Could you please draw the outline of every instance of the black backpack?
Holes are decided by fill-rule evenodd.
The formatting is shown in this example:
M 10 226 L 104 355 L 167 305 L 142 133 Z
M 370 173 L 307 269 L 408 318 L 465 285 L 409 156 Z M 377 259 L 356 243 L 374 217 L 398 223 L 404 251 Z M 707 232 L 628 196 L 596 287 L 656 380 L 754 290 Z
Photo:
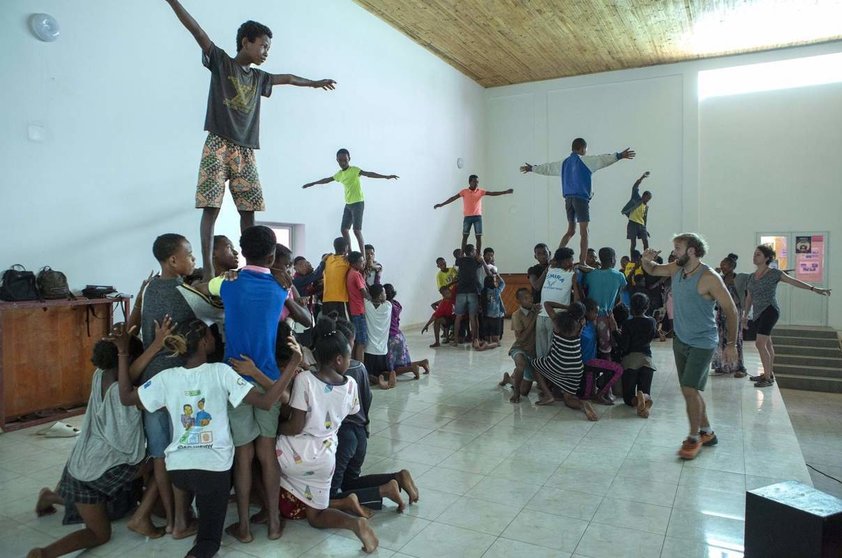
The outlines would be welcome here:
M 37 276 L 37 284 L 38 290 L 42 298 L 47 299 L 75 299 L 69 288 L 66 276 L 63 272 L 52 270 L 49 266 L 45 266 L 39 272 Z
M 37 289 L 36 278 L 33 272 L 27 271 L 22 265 L 16 264 L 4 272 L 0 281 L 0 299 L 7 301 L 17 301 L 38 300 L 40 297 Z

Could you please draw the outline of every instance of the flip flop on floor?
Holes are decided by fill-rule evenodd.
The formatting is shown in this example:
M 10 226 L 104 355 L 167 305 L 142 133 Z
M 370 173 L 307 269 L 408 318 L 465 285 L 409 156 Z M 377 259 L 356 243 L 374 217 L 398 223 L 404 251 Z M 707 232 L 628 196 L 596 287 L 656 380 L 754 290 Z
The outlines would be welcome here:
M 48 438 L 61 438 L 74 437 L 79 435 L 80 431 L 79 429 L 69 424 L 61 422 L 57 422 L 50 426 L 36 433 Z

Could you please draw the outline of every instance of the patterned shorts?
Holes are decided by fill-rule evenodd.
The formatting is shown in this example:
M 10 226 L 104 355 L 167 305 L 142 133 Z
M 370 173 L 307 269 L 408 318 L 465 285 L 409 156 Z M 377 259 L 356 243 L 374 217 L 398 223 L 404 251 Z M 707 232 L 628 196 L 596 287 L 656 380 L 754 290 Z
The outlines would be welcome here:
M 265 206 L 258 175 L 255 157 L 253 149 L 241 146 L 209 132 L 203 149 L 196 194 L 196 208 L 218 208 L 222 206 L 226 180 L 238 211 L 263 211 Z

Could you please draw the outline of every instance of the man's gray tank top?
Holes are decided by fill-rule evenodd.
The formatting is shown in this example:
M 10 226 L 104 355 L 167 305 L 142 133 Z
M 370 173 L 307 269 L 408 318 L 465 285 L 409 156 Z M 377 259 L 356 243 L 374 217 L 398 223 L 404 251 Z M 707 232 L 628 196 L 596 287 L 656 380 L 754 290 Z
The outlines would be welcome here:
M 702 264 L 700 269 L 687 278 L 683 277 L 683 269 L 679 270 L 672 278 L 672 292 L 674 304 L 674 329 L 677 336 L 682 342 L 693 347 L 705 349 L 712 349 L 716 348 L 718 341 L 715 313 L 715 300 L 709 300 L 698 294 L 698 282 L 705 272 L 712 270 L 709 266 Z

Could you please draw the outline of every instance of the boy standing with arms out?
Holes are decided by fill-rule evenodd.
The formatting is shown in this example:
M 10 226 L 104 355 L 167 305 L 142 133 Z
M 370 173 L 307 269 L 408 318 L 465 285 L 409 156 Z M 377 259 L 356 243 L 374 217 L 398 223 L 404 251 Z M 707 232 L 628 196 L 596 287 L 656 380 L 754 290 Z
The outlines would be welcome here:
M 470 175 L 469 180 L 469 187 L 463 189 L 458 193 L 445 201 L 434 205 L 434 209 L 440 208 L 453 202 L 461 197 L 463 200 L 463 237 L 462 242 L 463 250 L 470 234 L 471 227 L 473 226 L 476 240 L 476 250 L 478 254 L 481 249 L 481 238 L 483 233 L 482 216 L 482 197 L 487 196 L 499 196 L 513 193 L 513 189 L 508 189 L 504 191 L 488 191 L 478 188 L 479 182 L 477 175 Z
M 334 247 L 335 253 L 326 257 L 324 261 L 324 287 L 322 297 L 322 313 L 327 316 L 332 312 L 336 312 L 338 317 L 347 317 L 346 307 L 349 300 L 346 278 L 350 265 L 346 256 L 349 244 L 344 237 L 337 237 L 334 241 Z
M 575 138 L 572 143 L 572 152 L 565 160 L 537 165 L 526 163 L 520 167 L 522 173 L 534 172 L 545 176 L 560 176 L 568 223 L 568 228 L 560 242 L 559 247 L 566 247 L 571 238 L 575 235 L 575 226 L 578 222 L 581 236 L 580 243 L 580 262 L 585 263 L 588 246 L 589 204 L 592 194 L 591 177 L 593 173 L 622 159 L 632 159 L 637 154 L 629 148 L 617 153 L 592 156 L 586 155 L 587 143 L 583 138 Z
M 239 242 L 247 264 L 239 273 L 235 281 L 227 281 L 220 277 L 213 278 L 208 285 L 209 294 L 222 297 L 225 313 L 225 362 L 247 356 L 274 383 L 281 375 L 275 356 L 275 347 L 279 320 L 291 285 L 282 286 L 270 271 L 275 259 L 276 239 L 273 230 L 264 226 L 254 226 L 244 230 Z M 244 403 L 228 412 L 234 448 L 234 479 L 239 521 L 226 528 L 226 532 L 243 543 L 251 542 L 253 537 L 250 531 L 249 500 L 252 483 L 252 463 L 256 453 L 261 466 L 265 502 L 278 502 L 280 487 L 280 468 L 274 452 L 281 404 L 277 402 L 267 411 Z M 278 505 L 268 505 L 268 536 L 270 540 L 281 538 L 282 530 Z M 266 387 L 255 384 L 256 379 L 244 375 L 262 394 Z
M 291 85 L 332 90 L 336 83 L 330 79 L 313 81 L 290 74 L 271 74 L 252 67 L 266 61 L 271 44 L 272 32 L 268 27 L 253 21 L 243 23 L 236 34 L 237 54 L 233 59 L 210 40 L 207 34 L 177 0 L 166 0 L 180 21 L 193 36 L 202 50 L 202 64 L 212 72 L 205 124 L 208 135 L 203 151 L 196 195 L 196 207 L 203 210 L 200 232 L 201 238 L 204 278 L 208 280 L 215 275 L 212 260 L 212 248 L 215 222 L 222 204 L 226 180 L 240 216 L 241 232 L 254 224 L 254 211 L 264 211 L 265 207 L 253 150 L 259 149 L 259 128 L 260 96 L 270 97 L 274 85 Z
M 649 176 L 649 171 L 646 171 L 633 185 L 631 197 L 621 211 L 622 214 L 628 217 L 627 230 L 627 239 L 630 240 L 630 255 L 636 250 L 636 241 L 639 237 L 642 240 L 644 251 L 649 247 L 647 224 L 648 210 L 648 203 L 651 199 L 652 195 L 650 191 L 646 191 L 641 195 L 639 192 L 639 187 L 643 180 Z
M 360 252 L 353 251 L 348 256 L 349 269 L 346 276 L 346 283 L 349 301 L 348 308 L 351 322 L 354 326 L 356 332 L 353 350 L 353 358 L 361 362 L 364 360 L 364 355 L 368 338 L 366 324 L 366 311 L 365 300 L 371 300 L 362 272 L 365 268 L 366 260 Z
M 340 182 L 344 186 L 346 203 L 341 223 L 341 234 L 350 248 L 351 241 L 349 232 L 353 225 L 354 234 L 359 244 L 360 251 L 365 253 L 365 245 L 362 232 L 364 205 L 364 198 L 361 186 L 360 177 L 387 179 L 398 179 L 398 175 L 386 175 L 362 170 L 358 167 L 350 166 L 350 153 L 348 149 L 342 148 L 337 151 L 336 158 L 341 170 L 331 177 L 327 177 L 320 180 L 305 184 L 301 187 L 305 189 L 316 185 L 327 184 L 334 181 Z

